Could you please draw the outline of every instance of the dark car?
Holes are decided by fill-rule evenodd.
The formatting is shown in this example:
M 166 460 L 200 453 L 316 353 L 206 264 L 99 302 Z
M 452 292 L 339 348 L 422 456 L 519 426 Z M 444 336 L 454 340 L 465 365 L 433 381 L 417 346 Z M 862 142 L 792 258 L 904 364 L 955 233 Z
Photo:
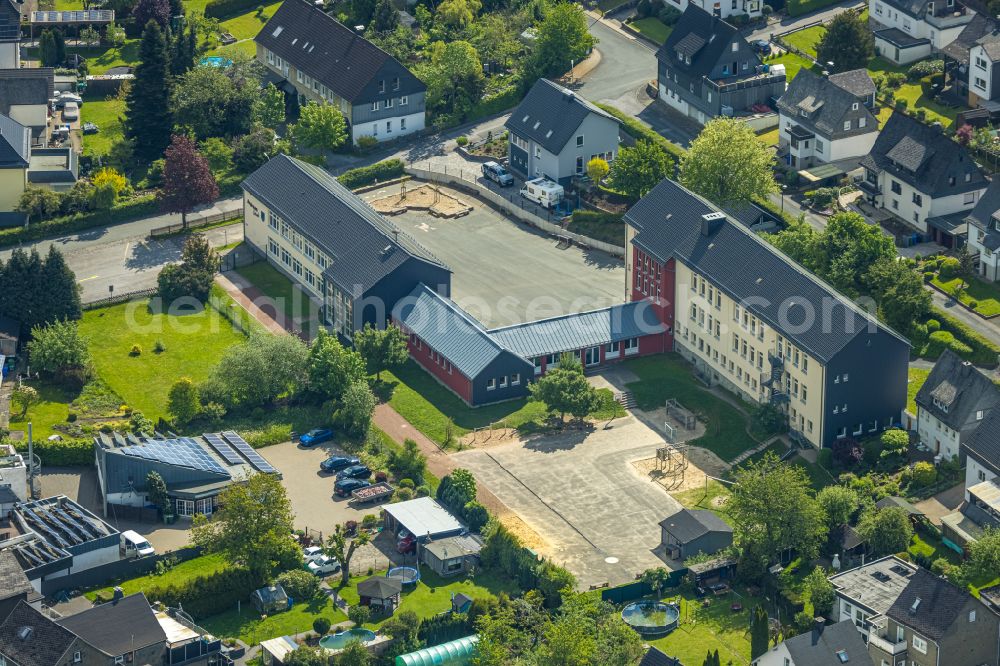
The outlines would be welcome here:
M 514 182 L 513 177 L 505 167 L 493 160 L 482 165 L 482 172 L 485 178 L 492 180 L 502 187 L 511 186 Z
M 336 472 L 349 467 L 355 466 L 360 464 L 360 460 L 356 457 L 342 456 L 333 456 L 328 458 L 320 463 L 320 470 L 327 472 Z
M 361 464 L 357 464 L 346 468 L 339 472 L 337 476 L 337 480 L 344 479 L 368 479 L 372 474 L 371 469 L 366 466 Z
M 371 484 L 366 480 L 354 478 L 344 478 L 336 481 L 334 485 L 334 492 L 337 496 L 344 497 L 350 496 L 353 491 L 370 486 Z
M 761 54 L 766 55 L 770 55 L 772 50 L 770 41 L 765 39 L 758 39 L 751 42 L 751 46 L 753 50 Z
M 402 529 L 397 536 L 396 548 L 398 553 L 403 554 L 415 552 L 416 546 L 416 537 L 406 529 Z
M 332 430 L 328 429 L 314 429 L 300 436 L 299 443 L 304 447 L 311 447 L 327 441 L 331 440 L 333 436 Z

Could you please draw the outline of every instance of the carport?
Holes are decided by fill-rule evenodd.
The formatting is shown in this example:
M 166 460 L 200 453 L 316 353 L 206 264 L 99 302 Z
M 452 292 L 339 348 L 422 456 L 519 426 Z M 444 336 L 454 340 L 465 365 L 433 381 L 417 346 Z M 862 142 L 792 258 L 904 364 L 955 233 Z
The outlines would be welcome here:
M 403 528 L 415 536 L 420 545 L 431 540 L 444 538 L 461 534 L 468 530 L 450 513 L 442 506 L 429 496 L 415 499 L 392 504 L 383 508 L 385 530 L 397 535 Z

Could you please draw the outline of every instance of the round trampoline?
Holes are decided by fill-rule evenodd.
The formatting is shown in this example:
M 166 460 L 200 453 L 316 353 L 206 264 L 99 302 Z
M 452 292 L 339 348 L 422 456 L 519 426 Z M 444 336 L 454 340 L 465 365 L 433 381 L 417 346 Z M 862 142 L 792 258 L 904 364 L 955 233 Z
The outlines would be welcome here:
M 386 575 L 387 578 L 397 578 L 404 586 L 415 585 L 420 579 L 420 573 L 416 568 L 403 566 L 404 567 L 396 567 L 389 569 Z
M 678 626 L 679 612 L 676 605 L 652 600 L 644 600 L 631 603 L 625 606 L 621 613 L 622 620 L 642 636 L 649 636 L 664 635 L 672 631 Z
M 352 641 L 359 641 L 363 644 L 369 643 L 376 639 L 376 634 L 369 630 L 361 628 L 353 628 L 342 632 L 325 636 L 320 641 L 320 646 L 326 649 L 333 650 L 342 650 Z

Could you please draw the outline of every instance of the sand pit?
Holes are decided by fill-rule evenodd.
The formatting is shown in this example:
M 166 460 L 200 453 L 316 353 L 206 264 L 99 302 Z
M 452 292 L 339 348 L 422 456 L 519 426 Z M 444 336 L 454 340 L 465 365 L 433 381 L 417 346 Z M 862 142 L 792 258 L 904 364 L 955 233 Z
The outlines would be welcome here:
M 650 458 L 634 461 L 633 465 L 640 474 L 658 483 L 666 490 L 672 492 L 679 492 L 705 486 L 706 476 L 719 477 L 731 467 L 712 452 L 700 447 L 689 447 L 685 450 L 688 463 L 682 474 L 665 475 L 657 469 L 657 458 Z
M 400 193 L 368 201 L 377 212 L 386 215 L 396 215 L 411 210 L 427 211 L 435 217 L 448 218 L 454 218 L 466 215 L 472 210 L 472 206 L 452 195 L 441 190 L 433 185 L 425 184 L 416 187 L 408 186 L 406 182 L 400 184 Z

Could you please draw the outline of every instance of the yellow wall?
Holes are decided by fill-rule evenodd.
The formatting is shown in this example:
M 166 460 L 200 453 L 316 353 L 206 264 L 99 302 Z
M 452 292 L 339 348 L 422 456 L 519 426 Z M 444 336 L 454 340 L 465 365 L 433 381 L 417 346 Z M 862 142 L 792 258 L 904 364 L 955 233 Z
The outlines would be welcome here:
M 21 196 L 26 188 L 27 182 L 27 169 L 0 169 L 0 211 L 7 212 L 13 211 L 16 207 Z

